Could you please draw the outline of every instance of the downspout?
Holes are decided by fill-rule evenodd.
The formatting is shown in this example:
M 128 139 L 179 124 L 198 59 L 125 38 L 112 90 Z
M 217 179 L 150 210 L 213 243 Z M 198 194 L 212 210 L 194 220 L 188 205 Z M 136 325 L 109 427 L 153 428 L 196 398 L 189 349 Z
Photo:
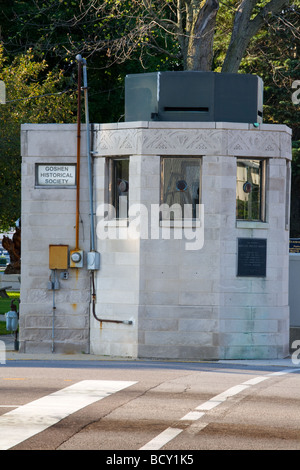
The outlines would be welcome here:
M 56 308 L 55 301 L 56 275 L 56 269 L 52 270 L 52 277 L 51 275 L 52 285 L 52 302 L 53 300 L 52 307 L 52 353 L 54 353 L 54 330 L 55 318 L 55 314 Z
M 81 136 L 81 86 L 82 76 L 81 65 L 82 59 L 81 55 L 77 55 L 76 58 L 78 62 L 78 86 L 77 109 L 77 168 L 76 183 L 77 181 L 76 188 L 76 226 L 75 245 L 75 249 L 78 250 L 79 248 L 79 217 L 80 195 L 80 158 Z
M 84 84 L 83 84 L 85 104 L 86 129 L 86 143 L 87 147 L 88 167 L 89 189 L 90 213 L 90 221 L 91 243 L 91 251 L 94 252 L 95 250 L 95 238 L 94 219 L 93 186 L 92 162 L 91 160 L 90 137 L 89 115 L 88 104 L 88 95 L 87 76 L 87 72 L 86 61 L 87 60 L 83 59 L 83 80 Z
M 86 129 L 86 140 L 88 163 L 89 190 L 90 210 L 90 220 L 91 242 L 91 254 L 96 253 L 95 248 L 95 239 L 94 216 L 93 187 L 93 180 L 92 161 L 90 143 L 90 128 L 89 121 L 88 98 L 87 71 L 86 63 L 86 59 L 81 59 L 83 63 L 83 74 L 84 86 L 83 84 L 85 103 Z M 96 303 L 95 275 L 95 270 L 100 268 L 93 267 L 95 268 L 90 268 L 91 276 L 92 298 L 92 312 L 95 319 L 101 323 L 103 322 L 127 324 L 131 325 L 133 322 L 130 320 L 121 321 L 123 320 L 102 319 L 97 317 L 95 309 Z
M 93 179 L 92 164 L 90 144 L 90 131 L 89 120 L 88 97 L 87 72 L 86 60 L 83 59 L 83 82 L 84 95 L 85 107 L 86 129 L 86 147 L 88 162 L 88 168 L 89 190 L 90 214 L 90 220 L 91 252 L 95 252 L 94 220 L 93 195 Z M 95 311 L 96 296 L 95 283 L 94 269 L 91 269 L 90 272 L 91 276 L 92 300 L 92 312 L 95 319 L 98 320 Z

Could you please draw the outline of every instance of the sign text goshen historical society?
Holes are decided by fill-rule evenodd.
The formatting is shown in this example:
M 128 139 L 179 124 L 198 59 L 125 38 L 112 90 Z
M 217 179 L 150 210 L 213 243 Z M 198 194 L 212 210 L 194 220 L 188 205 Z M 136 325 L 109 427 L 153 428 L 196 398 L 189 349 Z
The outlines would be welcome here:
M 54 186 L 58 187 L 73 186 L 73 188 L 76 184 L 76 164 L 62 164 L 58 165 L 46 164 L 48 165 L 41 164 L 37 164 L 36 171 L 36 186 Z

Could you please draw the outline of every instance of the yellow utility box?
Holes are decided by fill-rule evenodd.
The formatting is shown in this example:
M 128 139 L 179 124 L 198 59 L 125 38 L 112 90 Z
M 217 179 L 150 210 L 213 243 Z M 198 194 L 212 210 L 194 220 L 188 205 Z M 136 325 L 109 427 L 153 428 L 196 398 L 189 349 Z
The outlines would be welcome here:
M 67 245 L 49 245 L 49 268 L 52 269 L 61 269 L 63 270 L 68 269 L 68 252 L 69 246 Z

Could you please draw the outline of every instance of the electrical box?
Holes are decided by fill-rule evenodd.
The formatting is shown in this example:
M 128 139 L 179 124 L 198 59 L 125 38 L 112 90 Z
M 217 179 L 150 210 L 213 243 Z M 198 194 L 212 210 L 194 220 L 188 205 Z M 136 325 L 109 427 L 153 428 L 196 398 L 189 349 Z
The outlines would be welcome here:
M 60 269 L 64 270 L 68 269 L 68 252 L 69 246 L 67 245 L 49 245 L 49 268 L 52 269 Z
M 70 268 L 82 268 L 83 266 L 83 251 L 81 250 L 75 249 L 77 250 L 71 250 L 70 253 L 70 264 L 69 262 Z
M 99 270 L 100 268 L 100 253 L 95 251 L 92 251 L 87 253 L 87 269 L 90 270 Z

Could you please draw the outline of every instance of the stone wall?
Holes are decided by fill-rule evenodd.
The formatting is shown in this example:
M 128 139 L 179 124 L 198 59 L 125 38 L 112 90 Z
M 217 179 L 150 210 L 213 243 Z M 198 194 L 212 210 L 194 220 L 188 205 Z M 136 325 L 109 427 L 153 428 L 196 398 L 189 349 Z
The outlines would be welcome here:
M 186 251 L 185 240 L 141 240 L 134 244 L 105 241 L 101 271 L 97 274 L 101 290 L 98 300 L 98 309 L 104 308 L 111 318 L 118 318 L 126 311 L 127 318 L 133 315 L 134 320 L 132 349 L 140 357 L 197 359 L 283 357 L 288 354 L 289 320 L 288 293 L 288 241 L 289 235 L 286 215 L 288 192 L 286 186 L 288 178 L 287 163 L 291 157 L 291 133 L 285 126 L 261 125 L 259 129 L 247 124 L 219 123 L 153 123 L 153 122 L 96 125 L 95 153 L 97 157 L 130 155 L 130 203 L 141 203 L 148 207 L 159 202 L 160 186 L 160 155 L 180 156 L 187 155 L 202 156 L 202 202 L 204 206 L 204 246 L 198 251 Z M 266 222 L 236 222 L 236 157 L 268 157 Z M 267 276 L 262 278 L 237 278 L 237 241 L 238 237 L 267 238 Z M 127 339 L 125 349 L 120 337 L 127 338 L 129 327 L 103 323 L 101 330 L 92 328 L 92 351 L 99 354 L 108 353 L 129 354 Z M 97 184 L 105 188 L 105 162 L 102 158 L 102 172 L 97 178 Z M 100 193 L 97 203 L 103 202 L 104 192 Z M 103 292 L 110 292 L 105 297 L 105 307 L 102 303 Z M 139 337 L 134 344 L 135 333 Z
M 129 204 L 141 204 L 151 212 L 151 205 L 160 202 L 160 156 L 198 156 L 202 158 L 201 178 L 204 219 L 199 222 L 204 234 L 204 244 L 196 250 L 186 250 L 186 241 L 192 235 L 193 225 L 183 234 L 183 226 L 171 227 L 171 240 L 162 239 L 163 224 L 158 224 L 158 239 L 97 239 L 97 249 L 101 254 L 101 268 L 96 273 L 96 313 L 101 322 L 89 315 L 90 297 L 90 275 L 86 268 L 69 270 L 69 279 L 60 281 L 61 289 L 56 292 L 55 337 L 55 350 L 79 350 L 109 356 L 191 359 L 276 358 L 288 355 L 289 319 L 288 292 L 288 215 L 289 184 L 288 163 L 291 158 L 291 132 L 286 126 L 262 125 L 257 129 L 250 124 L 220 123 L 197 123 L 140 122 L 94 125 L 94 180 L 96 227 L 101 218 L 98 208 L 106 200 L 108 187 L 106 158 L 113 156 L 129 156 Z M 74 248 L 75 202 L 75 189 L 43 189 L 34 187 L 34 163 L 76 162 L 76 125 L 23 125 L 22 130 L 23 175 L 22 180 L 22 271 L 20 333 L 21 350 L 51 350 L 52 292 L 46 288 L 49 277 L 48 244 L 67 244 Z M 268 157 L 265 223 L 236 221 L 236 157 Z M 237 277 L 237 241 L 240 237 L 267 239 L 267 272 L 265 277 Z M 83 143 L 80 240 L 82 249 L 89 251 L 89 215 L 85 150 Z M 110 221 L 119 229 L 124 221 Z
M 77 148 L 76 125 L 53 125 L 22 125 L 22 252 L 21 275 L 20 332 L 20 352 L 51 352 L 53 343 L 52 333 L 54 328 L 54 352 L 89 352 L 89 317 L 90 285 L 88 273 L 79 269 L 68 269 L 69 278 L 65 280 L 60 278 L 61 271 L 57 271 L 61 289 L 53 291 L 47 287 L 52 273 L 49 267 L 49 245 L 68 245 L 75 248 L 75 238 L 76 188 L 66 188 L 36 187 L 35 163 L 53 164 L 76 163 Z M 80 225 L 79 238 L 81 249 L 89 250 L 88 193 L 87 162 L 85 147 L 85 131 L 82 130 L 81 184 L 80 197 Z M 54 325 L 53 324 L 53 305 L 55 306 Z

